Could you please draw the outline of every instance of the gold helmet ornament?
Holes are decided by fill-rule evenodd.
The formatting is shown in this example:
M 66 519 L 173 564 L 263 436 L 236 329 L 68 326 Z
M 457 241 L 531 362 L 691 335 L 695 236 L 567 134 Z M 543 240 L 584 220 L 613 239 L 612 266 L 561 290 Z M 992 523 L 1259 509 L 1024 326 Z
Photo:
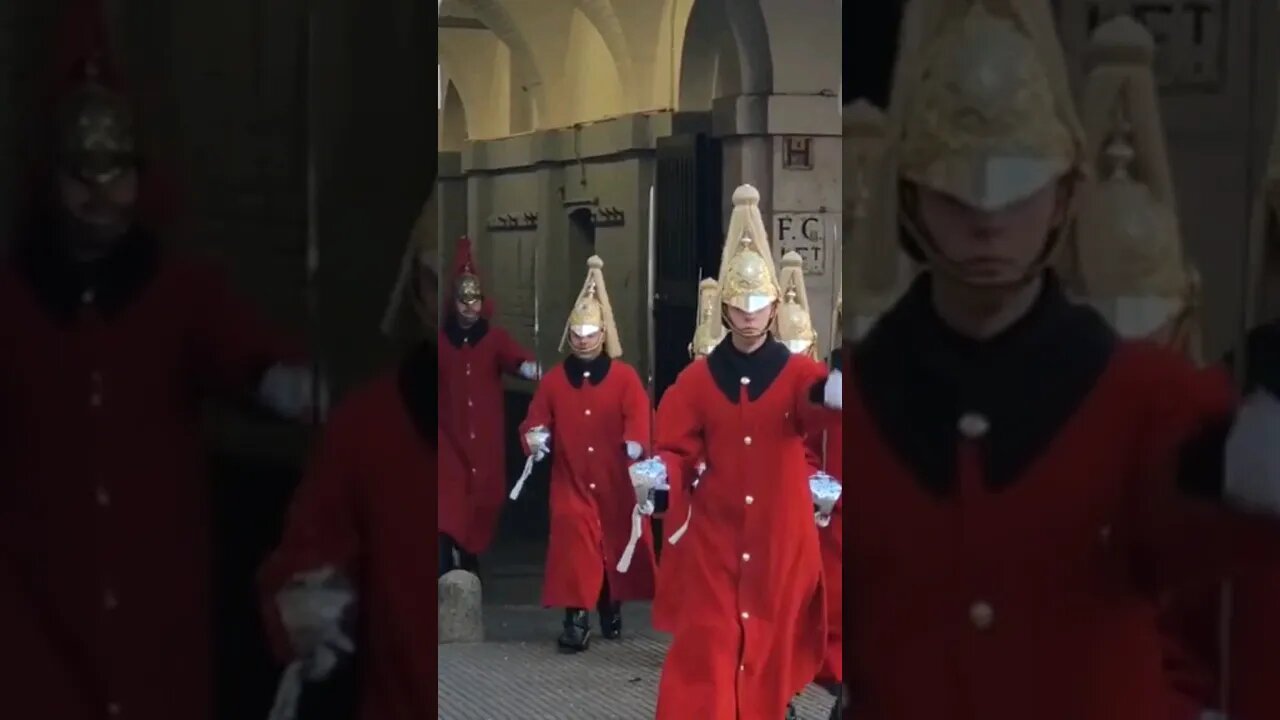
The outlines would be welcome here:
M 388 336 L 397 336 L 410 324 L 407 309 L 411 308 L 416 319 L 414 323 L 419 331 L 424 326 L 431 337 L 439 328 L 440 284 L 439 270 L 440 260 L 436 229 L 437 211 L 434 191 L 423 206 L 411 232 L 381 324 L 381 331 Z
M 984 211 L 997 211 L 1025 199 L 1064 178 L 1084 177 L 1086 170 L 1083 134 L 1072 101 L 1062 48 L 1058 40 L 1049 0 L 914 0 L 906 6 L 895 74 L 890 117 L 895 128 L 896 160 L 900 181 L 947 195 L 970 207 Z M 905 239 L 909 251 L 919 260 L 965 279 L 967 272 L 942 257 L 912 214 L 909 194 L 899 216 L 910 234 Z M 1042 258 L 1025 273 L 1027 280 L 1038 275 L 1063 232 L 1061 226 L 1048 239 Z
M 700 282 L 697 315 L 697 325 L 689 349 L 690 357 L 704 357 L 710 354 L 726 336 L 726 332 L 721 314 L 719 284 L 714 278 L 706 278 Z
M 780 295 L 772 256 L 763 219 L 759 210 L 760 194 L 752 185 L 741 185 L 733 193 L 734 208 L 731 215 L 720 267 L 719 282 L 722 303 L 753 314 L 770 306 L 779 301 Z
M 575 350 L 575 354 L 587 358 L 596 357 L 602 348 L 609 357 L 616 358 L 622 356 L 622 348 L 605 284 L 602 258 L 593 255 L 587 262 L 587 277 L 567 321 L 559 348 L 562 353 L 571 333 L 580 338 L 587 338 L 599 334 L 597 341 L 588 349 L 581 351 Z
M 125 97 L 109 88 L 103 81 L 99 61 L 90 58 L 82 67 L 84 78 L 80 85 L 65 98 L 58 107 L 57 126 L 58 130 L 57 153 L 59 167 L 68 174 L 92 185 L 106 184 L 137 164 L 138 152 L 133 111 Z
M 1094 66 L 1087 77 L 1082 106 L 1091 160 L 1096 163 L 1098 180 L 1083 187 L 1072 246 L 1073 254 L 1076 292 L 1097 308 L 1122 336 L 1185 344 L 1199 334 L 1194 331 L 1198 284 L 1185 259 L 1153 68 L 1155 43 L 1148 31 L 1130 17 L 1119 17 L 1100 27 L 1093 37 Z M 1190 356 L 1198 356 L 1198 347 L 1179 347 Z
M 880 315 L 893 305 L 909 285 L 917 268 L 902 249 L 897 203 L 897 171 L 889 153 L 891 132 L 888 118 L 881 109 L 864 100 L 859 100 L 843 108 L 843 242 L 836 248 L 839 259 L 840 292 L 846 284 L 851 288 L 853 312 L 848 329 L 840 328 L 844 336 L 856 341 L 868 332 Z
M 775 321 L 776 325 L 775 336 L 794 354 L 802 354 L 817 360 L 817 333 L 813 328 L 808 300 L 804 282 L 802 266 L 803 262 L 802 258 L 797 252 L 788 252 L 781 260 L 780 283 L 782 290 L 782 299 Z
M 458 302 L 469 304 L 483 301 L 484 297 L 480 278 L 475 266 L 470 238 L 466 236 L 458 237 L 454 259 L 453 272 L 454 297 Z

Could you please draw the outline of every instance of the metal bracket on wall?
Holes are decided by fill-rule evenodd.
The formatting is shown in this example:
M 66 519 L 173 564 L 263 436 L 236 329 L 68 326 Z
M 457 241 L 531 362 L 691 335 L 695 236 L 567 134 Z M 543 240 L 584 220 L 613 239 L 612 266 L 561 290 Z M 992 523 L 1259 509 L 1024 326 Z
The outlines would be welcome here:
M 625 214 L 623 210 L 612 206 L 609 206 L 592 213 L 592 222 L 595 227 L 620 227 L 625 225 Z
M 492 232 L 537 230 L 538 224 L 538 212 L 526 212 L 521 214 L 504 214 L 491 216 L 487 223 L 487 229 Z

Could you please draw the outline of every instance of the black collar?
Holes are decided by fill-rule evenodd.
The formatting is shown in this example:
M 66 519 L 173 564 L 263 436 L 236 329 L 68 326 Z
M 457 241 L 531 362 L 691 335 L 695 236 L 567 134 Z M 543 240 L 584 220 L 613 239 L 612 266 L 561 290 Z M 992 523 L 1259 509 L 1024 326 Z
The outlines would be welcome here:
M 1009 486 L 1046 447 L 1076 411 L 1109 363 L 1118 340 L 1110 327 L 1093 309 L 1069 303 L 1055 277 L 1047 273 L 1043 292 L 1027 315 L 996 338 L 981 342 L 962 337 L 947 327 L 934 311 L 928 274 L 921 275 L 902 299 L 881 318 L 854 351 L 856 379 L 870 415 L 901 460 L 913 469 L 922 485 L 943 496 L 953 490 L 959 418 L 966 413 L 980 413 L 991 426 L 985 438 L 988 487 L 996 490 Z
M 454 347 L 459 348 L 466 344 L 473 346 L 477 345 L 486 335 L 489 329 L 488 321 L 483 318 L 478 319 L 470 328 L 463 328 L 458 321 L 456 315 L 451 313 L 446 319 L 444 331 L 447 339 Z
M 41 222 L 24 234 L 15 252 L 16 267 L 29 286 L 37 300 L 56 321 L 63 324 L 70 324 L 76 320 L 87 295 L 91 297 L 94 306 L 104 319 L 112 319 L 138 299 L 157 275 L 160 263 L 160 245 L 155 236 L 135 225 L 106 257 L 88 264 L 72 260 L 55 222 Z
M 398 388 L 405 407 L 421 437 L 434 448 L 437 443 L 438 413 L 438 349 L 434 341 L 426 341 L 415 348 L 402 360 L 398 374 Z
M 707 356 L 708 368 L 717 386 L 730 401 L 736 404 L 739 400 L 740 389 L 745 385 L 749 401 L 757 401 L 781 373 L 790 359 L 791 354 L 788 348 L 771 337 L 759 348 L 750 354 L 743 353 L 734 346 L 731 337 L 722 342 Z
M 568 356 L 564 362 L 564 368 L 567 379 L 575 389 L 581 389 L 584 379 L 593 386 L 598 386 L 606 377 L 611 366 L 612 360 L 606 352 L 602 352 L 592 360 L 585 361 L 575 355 Z

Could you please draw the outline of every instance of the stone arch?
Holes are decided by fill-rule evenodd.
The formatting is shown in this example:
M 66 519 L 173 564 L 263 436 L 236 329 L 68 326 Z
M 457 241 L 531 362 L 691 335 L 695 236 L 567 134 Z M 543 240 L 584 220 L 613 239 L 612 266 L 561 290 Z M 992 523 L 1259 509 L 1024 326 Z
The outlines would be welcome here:
M 694 0 L 687 19 L 682 43 L 678 93 L 680 110 L 708 111 L 714 98 L 729 94 L 766 94 L 773 89 L 773 56 L 769 43 L 769 34 L 757 0 Z
M 576 0 L 576 7 L 592 24 L 600 35 L 614 61 L 618 75 L 629 96 L 634 96 L 637 91 L 628 43 L 620 20 L 609 0 Z
M 450 81 L 446 85 L 445 97 L 440 119 L 440 125 L 439 150 L 449 152 L 457 152 L 462 150 L 470 135 L 467 123 L 466 107 L 456 85 Z
M 547 114 L 545 85 L 532 49 L 508 11 L 499 0 L 446 0 L 440 8 L 456 6 L 464 9 L 465 14 L 474 16 L 482 22 L 506 45 L 512 56 L 511 69 L 519 74 L 512 77 L 514 82 L 518 82 L 530 97 L 535 118 L 545 118 Z

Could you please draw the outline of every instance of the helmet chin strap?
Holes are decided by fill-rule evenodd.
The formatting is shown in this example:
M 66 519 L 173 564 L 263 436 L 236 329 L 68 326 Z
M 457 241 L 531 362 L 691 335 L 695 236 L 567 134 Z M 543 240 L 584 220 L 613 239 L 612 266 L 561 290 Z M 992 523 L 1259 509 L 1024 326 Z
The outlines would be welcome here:
M 771 316 L 770 322 L 763 328 L 759 330 L 744 330 L 736 326 L 733 322 L 730 315 L 727 310 L 725 305 L 721 306 L 722 319 L 724 323 L 729 329 L 731 333 L 750 340 L 755 340 L 769 335 L 774 324 L 774 317 Z M 776 303 L 772 307 L 776 308 Z
M 1040 253 L 1018 276 L 1009 280 L 997 282 L 978 282 L 973 275 L 965 270 L 962 264 L 955 262 L 936 246 L 932 239 L 914 220 L 906 211 L 899 214 L 902 226 L 925 257 L 926 263 L 931 271 L 942 275 L 964 286 L 974 293 L 988 296 L 994 299 L 1018 292 L 1038 280 L 1050 265 L 1065 233 L 1067 224 L 1063 223 L 1051 230 Z
M 573 354 L 580 359 L 586 361 L 593 360 L 601 354 L 604 343 L 604 333 L 600 333 L 599 338 L 595 344 L 588 348 L 581 350 L 573 349 Z

